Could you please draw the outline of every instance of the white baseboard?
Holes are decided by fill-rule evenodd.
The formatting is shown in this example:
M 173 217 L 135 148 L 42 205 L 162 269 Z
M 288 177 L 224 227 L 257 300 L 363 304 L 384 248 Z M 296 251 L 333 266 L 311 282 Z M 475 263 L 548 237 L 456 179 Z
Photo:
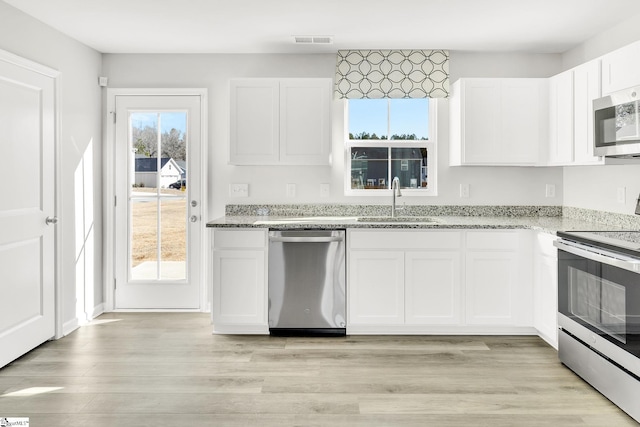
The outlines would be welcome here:
M 104 303 L 101 303 L 94 307 L 93 311 L 91 314 L 91 321 L 105 312 L 105 307 Z
M 63 324 L 63 336 L 67 336 L 68 335 L 80 327 L 79 321 L 78 321 L 77 317 L 74 318 L 68 321 Z

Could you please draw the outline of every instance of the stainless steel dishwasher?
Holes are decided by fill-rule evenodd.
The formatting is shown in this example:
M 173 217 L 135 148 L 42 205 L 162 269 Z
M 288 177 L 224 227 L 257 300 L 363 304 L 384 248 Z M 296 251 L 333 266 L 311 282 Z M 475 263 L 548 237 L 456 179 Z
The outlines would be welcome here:
M 270 230 L 269 235 L 268 284 L 269 307 L 268 311 L 270 334 L 275 335 L 345 335 L 346 331 L 345 264 L 345 230 Z

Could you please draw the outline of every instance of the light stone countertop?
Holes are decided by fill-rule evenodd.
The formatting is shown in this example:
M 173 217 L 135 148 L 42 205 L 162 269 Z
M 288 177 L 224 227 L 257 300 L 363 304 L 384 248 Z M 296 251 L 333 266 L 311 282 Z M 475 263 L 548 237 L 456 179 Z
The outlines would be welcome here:
M 266 228 L 289 229 L 332 229 L 355 228 L 396 229 L 531 229 L 554 234 L 558 231 L 579 230 L 586 231 L 607 230 L 618 229 L 611 225 L 560 216 L 541 217 L 537 216 L 519 216 L 515 217 L 497 216 L 440 216 L 430 215 L 436 222 L 401 222 L 401 219 L 397 219 L 392 222 L 379 222 L 359 221 L 354 217 L 315 217 L 263 216 L 227 216 L 207 222 L 207 228 Z

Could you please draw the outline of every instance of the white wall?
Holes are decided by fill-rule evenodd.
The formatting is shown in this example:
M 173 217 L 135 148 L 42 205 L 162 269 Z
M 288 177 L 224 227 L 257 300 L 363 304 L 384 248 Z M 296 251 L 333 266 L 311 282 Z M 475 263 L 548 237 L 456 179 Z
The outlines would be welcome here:
M 343 101 L 333 101 L 333 146 L 334 160 L 331 167 L 241 166 L 228 165 L 229 79 L 243 77 L 334 77 L 335 56 L 331 54 L 305 55 L 134 55 L 108 54 L 103 56 L 103 74 L 109 78 L 109 85 L 114 88 L 137 87 L 206 87 L 209 92 L 209 157 L 208 180 L 209 218 L 223 216 L 225 204 L 237 203 L 389 203 L 386 197 L 347 197 L 343 195 L 344 148 L 342 139 L 343 125 Z M 438 197 L 405 197 L 406 204 L 543 205 L 560 205 L 562 200 L 562 191 L 558 191 L 555 198 L 544 198 L 544 185 L 551 182 L 560 190 L 562 186 L 562 172 L 560 168 L 452 168 L 448 167 L 448 117 L 447 100 L 440 104 L 438 124 L 439 192 Z M 503 54 L 487 55 L 452 53 L 450 67 L 454 79 L 464 76 L 546 77 L 559 71 L 560 55 Z M 228 198 L 229 183 L 248 183 L 250 196 L 242 199 Z M 459 183 L 471 184 L 470 198 L 466 199 L 459 198 Z M 319 199 L 320 183 L 330 183 L 330 198 Z M 286 183 L 296 183 L 298 195 L 294 198 L 286 198 Z
M 62 238 L 62 277 L 63 323 L 71 329 L 76 321 L 76 298 L 80 297 L 80 309 L 84 309 L 84 285 L 88 287 L 86 294 L 88 311 L 103 301 L 102 281 L 101 168 L 101 95 L 97 82 L 101 67 L 101 54 L 60 33 L 0 1 L 0 48 L 60 71 L 60 107 L 59 115 L 62 194 L 58 198 L 62 211 L 58 231 Z M 77 285 L 80 291 L 78 296 L 76 290 Z
M 611 165 L 584 167 L 564 167 L 564 205 L 568 206 L 628 214 L 634 214 L 635 201 L 640 193 L 640 161 L 638 165 Z M 562 59 L 563 69 L 568 69 L 588 61 L 640 39 L 640 26 L 638 22 L 640 15 L 628 19 L 619 25 L 605 31 L 577 47 L 563 54 Z M 620 187 L 626 188 L 626 200 L 624 204 L 617 201 L 617 192 Z

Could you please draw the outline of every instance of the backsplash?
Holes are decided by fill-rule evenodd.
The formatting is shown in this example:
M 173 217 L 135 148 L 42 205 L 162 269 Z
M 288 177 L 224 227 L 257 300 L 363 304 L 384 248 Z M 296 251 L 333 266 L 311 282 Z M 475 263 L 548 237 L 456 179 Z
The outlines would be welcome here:
M 605 224 L 610 226 L 614 229 L 640 229 L 640 216 L 636 215 L 623 214 L 572 207 L 564 206 L 562 209 L 562 216 L 574 219 Z
M 263 205 L 248 205 L 227 205 L 225 211 L 226 216 L 291 216 L 295 217 L 304 216 L 379 216 L 390 215 L 390 205 L 361 205 L 339 204 L 305 204 L 293 205 L 285 204 Z M 398 209 L 397 215 L 402 216 L 501 216 L 508 217 L 541 216 L 550 217 L 563 216 L 562 206 L 472 206 L 444 205 L 440 206 L 416 205 L 405 205 L 402 209 Z

